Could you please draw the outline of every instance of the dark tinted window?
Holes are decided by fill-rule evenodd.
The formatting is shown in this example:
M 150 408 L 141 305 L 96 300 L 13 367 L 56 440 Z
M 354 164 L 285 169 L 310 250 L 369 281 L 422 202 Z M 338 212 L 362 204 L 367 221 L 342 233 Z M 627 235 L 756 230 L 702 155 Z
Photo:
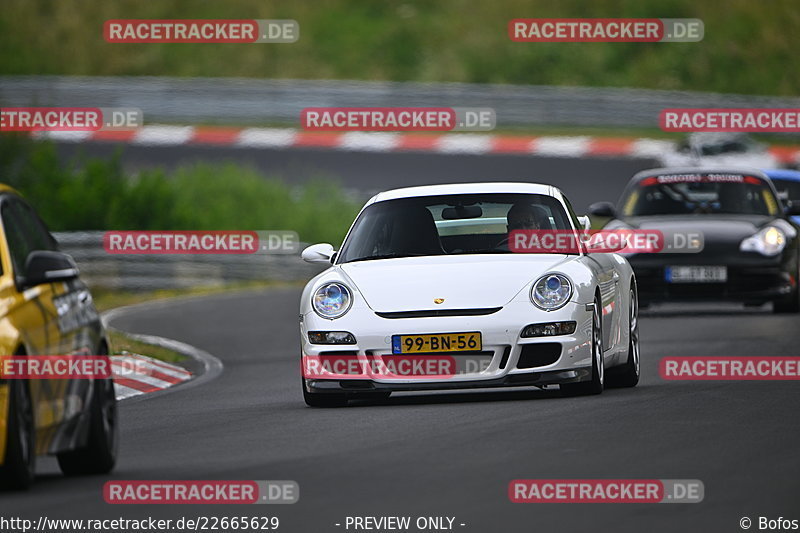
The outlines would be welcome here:
M 563 206 L 553 197 L 536 194 L 468 194 L 460 195 L 431 196 L 383 201 L 370 205 L 361 213 L 341 251 L 339 262 L 399 257 L 462 254 L 509 253 L 507 237 L 510 230 L 517 229 L 560 230 L 572 229 Z
M 28 205 L 13 197 L 9 197 L 2 204 L 0 211 L 13 266 L 17 275 L 23 271 L 26 259 L 31 252 L 37 250 L 56 250 L 56 244 L 44 225 L 38 217 Z
M 752 214 L 777 216 L 780 210 L 779 204 L 767 182 L 755 176 L 720 174 L 695 175 L 690 173 L 649 177 L 642 180 L 627 192 L 622 202 L 624 216 L 637 216 L 691 214 Z

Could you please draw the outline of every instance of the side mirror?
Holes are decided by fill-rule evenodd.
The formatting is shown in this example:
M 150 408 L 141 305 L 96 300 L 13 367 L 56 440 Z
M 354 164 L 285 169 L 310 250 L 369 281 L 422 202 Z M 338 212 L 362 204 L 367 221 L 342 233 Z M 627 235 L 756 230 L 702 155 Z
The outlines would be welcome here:
M 582 225 L 583 230 L 588 231 L 591 229 L 591 220 L 589 216 L 578 216 L 577 218 L 579 223 Z
M 33 287 L 42 284 L 70 280 L 78 277 L 79 273 L 77 266 L 71 256 L 60 252 L 52 251 L 33 251 L 27 257 L 20 285 L 24 287 Z
M 596 217 L 611 218 L 615 218 L 617 217 L 615 206 L 610 202 L 597 202 L 589 205 L 589 214 Z
M 317 244 L 308 247 L 302 251 L 301 256 L 304 261 L 311 263 L 326 263 L 330 264 L 335 253 L 333 246 L 327 243 L 323 243 Z
M 786 216 L 790 217 L 795 216 L 800 216 L 800 202 L 789 200 L 785 200 L 785 212 Z

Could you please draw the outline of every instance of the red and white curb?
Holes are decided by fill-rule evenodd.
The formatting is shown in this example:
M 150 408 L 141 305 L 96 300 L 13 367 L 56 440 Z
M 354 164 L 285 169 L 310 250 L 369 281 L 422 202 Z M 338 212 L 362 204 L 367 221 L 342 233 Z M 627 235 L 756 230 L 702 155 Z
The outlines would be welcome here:
M 311 148 L 371 152 L 429 152 L 451 154 L 521 154 L 573 158 L 592 156 L 655 158 L 673 150 L 675 144 L 671 141 L 643 138 L 598 137 L 584 136 L 511 136 L 461 133 L 436 135 L 407 133 L 363 132 L 334 133 L 328 132 L 310 132 L 288 128 L 242 128 L 191 126 L 149 125 L 136 130 L 119 131 L 71 132 L 38 132 L 33 135 L 37 138 L 46 138 L 62 142 L 81 142 L 94 141 L 119 142 L 145 146 L 207 145 L 249 148 Z M 800 163 L 800 146 L 772 146 L 768 151 L 782 163 Z
M 111 356 L 113 376 L 116 395 L 119 400 L 159 391 L 187 381 L 192 378 L 192 373 L 180 366 L 137 354 L 125 354 L 123 355 Z

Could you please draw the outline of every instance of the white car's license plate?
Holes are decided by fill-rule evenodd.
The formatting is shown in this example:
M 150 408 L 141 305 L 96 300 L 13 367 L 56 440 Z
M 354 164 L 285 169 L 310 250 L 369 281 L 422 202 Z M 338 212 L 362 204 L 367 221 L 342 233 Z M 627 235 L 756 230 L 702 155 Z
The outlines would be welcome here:
M 671 266 L 665 268 L 665 278 L 668 283 L 725 283 L 727 280 L 727 266 Z
M 464 333 L 433 334 L 411 335 L 392 335 L 392 354 L 425 353 L 456 352 L 469 351 L 480 351 L 482 347 L 481 332 L 468 332 Z

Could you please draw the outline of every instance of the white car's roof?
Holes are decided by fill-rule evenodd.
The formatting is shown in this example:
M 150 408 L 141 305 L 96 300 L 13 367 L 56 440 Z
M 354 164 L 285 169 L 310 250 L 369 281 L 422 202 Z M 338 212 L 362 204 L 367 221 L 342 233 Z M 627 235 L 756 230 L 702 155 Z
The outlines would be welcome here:
M 501 193 L 524 194 L 539 194 L 561 198 L 560 191 L 551 185 L 533 183 L 511 182 L 484 182 L 482 183 L 468 183 L 433 185 L 403 188 L 386 191 L 375 195 L 369 203 L 403 198 L 460 194 Z

